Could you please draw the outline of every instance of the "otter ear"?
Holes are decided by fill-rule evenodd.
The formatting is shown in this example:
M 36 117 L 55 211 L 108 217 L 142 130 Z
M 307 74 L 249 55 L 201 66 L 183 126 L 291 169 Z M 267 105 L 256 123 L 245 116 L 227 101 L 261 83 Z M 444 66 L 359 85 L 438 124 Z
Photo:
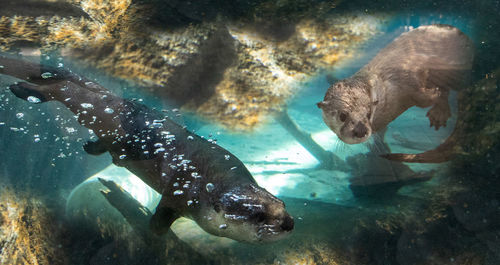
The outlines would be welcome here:
M 327 105 L 327 102 L 323 101 L 322 101 L 320 102 L 319 102 L 316 104 L 318 108 L 322 109 L 323 107 Z

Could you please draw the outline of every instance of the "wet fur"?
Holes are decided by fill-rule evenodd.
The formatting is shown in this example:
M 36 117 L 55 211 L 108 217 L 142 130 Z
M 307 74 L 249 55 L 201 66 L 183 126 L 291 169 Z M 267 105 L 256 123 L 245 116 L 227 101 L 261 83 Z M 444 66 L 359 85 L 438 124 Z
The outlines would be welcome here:
M 41 102 L 50 101 L 57 101 L 63 104 L 77 116 L 80 123 L 87 128 L 92 129 L 99 138 L 98 142 L 90 142 L 84 147 L 89 153 L 96 154 L 109 152 L 113 158 L 113 163 L 119 166 L 125 167 L 162 195 L 162 198 L 151 221 L 153 230 L 158 233 L 165 233 L 173 221 L 181 215 L 195 220 L 202 228 L 211 233 L 241 241 L 256 242 L 272 241 L 281 238 L 293 229 L 293 220 L 285 210 L 284 203 L 259 186 L 241 161 L 225 149 L 194 134 L 175 123 L 159 111 L 155 111 L 141 104 L 115 96 L 99 84 L 70 72 L 20 60 L 0 56 L 0 74 L 10 75 L 30 82 L 11 85 L 10 90 L 19 98 L 37 97 Z M 53 77 L 41 78 L 41 73 L 51 72 Z M 241 216 L 239 219 L 226 218 L 228 214 Z M 104 111 L 108 108 L 113 109 L 112 113 Z M 212 185 L 214 189 L 208 189 L 206 185 Z M 220 225 L 227 225 L 226 229 L 221 229 Z M 181 189 L 183 194 L 176 194 Z M 83 105 L 92 104 L 90 108 Z
M 473 45 L 469 38 L 458 29 L 448 25 L 430 25 L 417 28 L 403 34 L 379 52 L 370 62 L 351 77 L 340 81 L 332 85 L 328 90 L 323 101 L 317 104 L 323 111 L 323 117 L 325 122 L 339 137 L 343 142 L 354 144 L 366 141 L 372 134 L 385 128 L 391 122 L 408 109 L 414 106 L 424 108 L 433 106 L 427 114 L 430 121 L 430 126 L 436 129 L 446 126 L 446 122 L 451 115 L 448 99 L 449 91 L 453 89 L 461 90 L 468 82 L 473 59 Z M 396 160 L 410 162 L 443 162 L 437 157 L 425 152 L 422 156 L 400 154 L 396 156 L 387 155 L 384 157 Z M 346 114 L 347 118 L 342 123 L 340 113 Z M 441 150 L 445 147 L 437 147 Z

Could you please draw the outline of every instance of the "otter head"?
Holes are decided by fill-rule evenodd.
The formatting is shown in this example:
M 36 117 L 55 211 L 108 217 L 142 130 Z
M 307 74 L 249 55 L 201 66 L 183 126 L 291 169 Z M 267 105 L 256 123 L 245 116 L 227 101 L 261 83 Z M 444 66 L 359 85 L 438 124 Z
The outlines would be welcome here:
M 334 84 L 329 88 L 322 102 L 316 103 L 323 113 L 323 120 L 332 131 L 344 142 L 348 144 L 355 144 L 365 142 L 371 135 L 373 130 L 371 126 L 373 119 L 377 102 L 368 84 L 362 80 L 356 79 L 345 79 Z
M 194 218 L 201 227 L 206 231 L 214 235 L 227 237 L 235 240 L 254 243 L 269 242 L 281 239 L 290 233 L 294 226 L 293 218 L 286 212 L 284 203 L 264 189 L 253 183 L 248 183 L 228 188 L 214 186 L 209 191 L 212 195 L 199 215 Z

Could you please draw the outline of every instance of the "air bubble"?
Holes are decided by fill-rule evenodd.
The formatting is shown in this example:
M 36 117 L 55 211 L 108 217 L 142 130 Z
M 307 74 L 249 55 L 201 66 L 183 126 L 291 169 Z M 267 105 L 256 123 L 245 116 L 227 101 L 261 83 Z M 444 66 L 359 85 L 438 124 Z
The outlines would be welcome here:
M 210 183 L 208 183 L 207 182 L 206 187 L 207 192 L 212 192 L 215 188 L 214 184 Z
M 82 103 L 80 104 L 83 108 L 87 109 L 95 107 L 90 103 Z
M 157 154 L 161 152 L 165 152 L 165 148 L 162 147 L 157 149 L 154 151 L 154 154 Z
M 126 155 L 121 155 L 120 154 L 119 159 L 123 159 L 122 160 L 126 158 L 128 156 Z
M 230 159 L 230 155 L 224 155 L 225 159 L 225 160 L 229 160 Z
M 153 123 L 160 123 L 161 124 L 166 121 L 166 119 L 162 119 L 160 120 L 153 120 Z
M 105 113 L 110 114 L 114 113 L 114 110 L 110 108 L 105 108 L 104 111 Z
M 187 139 L 189 140 L 193 140 L 195 138 L 192 136 L 188 136 Z
M 40 103 L 41 101 L 40 99 L 34 96 L 28 96 L 27 101 L 31 103 Z
M 53 77 L 53 74 L 49 72 L 44 72 L 46 73 L 42 73 L 41 76 L 43 79 L 47 79 Z
M 18 119 L 22 119 L 24 117 L 24 113 L 17 113 L 16 116 Z
M 188 200 L 187 203 L 188 207 L 189 206 L 193 204 L 193 201 L 192 200 Z
M 160 120 L 154 120 L 151 126 L 157 128 L 161 128 L 163 126 L 163 122 Z
M 221 224 L 219 227 L 219 229 L 226 229 L 227 228 L 227 224 Z
M 182 195 L 184 192 L 181 190 L 177 190 L 173 192 L 173 195 L 177 196 L 178 195 Z

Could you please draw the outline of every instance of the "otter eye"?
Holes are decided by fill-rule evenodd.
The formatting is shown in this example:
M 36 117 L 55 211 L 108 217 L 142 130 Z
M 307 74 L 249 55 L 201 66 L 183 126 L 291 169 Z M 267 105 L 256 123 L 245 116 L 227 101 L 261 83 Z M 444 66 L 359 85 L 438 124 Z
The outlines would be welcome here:
M 339 115 L 339 118 L 341 122 L 345 122 L 345 121 L 347 118 L 347 114 L 345 112 L 341 112 Z
M 215 204 L 214 207 L 214 209 L 217 213 L 220 212 L 221 208 L 220 204 Z

